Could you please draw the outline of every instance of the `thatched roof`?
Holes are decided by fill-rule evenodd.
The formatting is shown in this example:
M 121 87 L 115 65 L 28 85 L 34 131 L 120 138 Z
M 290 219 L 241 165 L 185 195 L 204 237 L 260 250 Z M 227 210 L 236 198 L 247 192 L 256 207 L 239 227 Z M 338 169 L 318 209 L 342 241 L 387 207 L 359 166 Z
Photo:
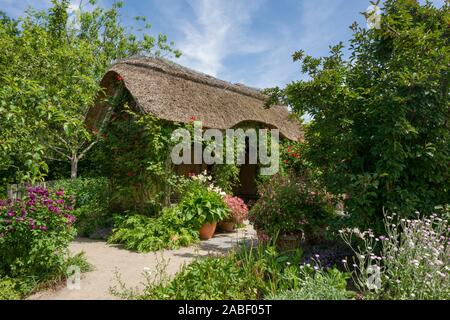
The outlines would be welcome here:
M 239 84 L 232 84 L 192 70 L 163 59 L 144 57 L 136 57 L 121 61 L 114 65 L 102 80 L 102 86 L 108 89 L 106 93 L 110 94 L 118 75 L 123 77 L 125 85 L 133 97 L 137 106 L 143 113 L 150 114 L 162 119 L 177 122 L 190 122 L 192 117 L 203 121 L 203 126 L 209 128 L 225 129 L 234 127 L 243 122 L 256 122 L 279 129 L 282 136 L 292 140 L 298 140 L 303 137 L 299 122 L 291 117 L 286 107 L 282 106 L 274 106 L 267 110 L 264 106 L 266 96 L 259 91 Z M 90 111 L 90 116 L 95 118 L 101 113 L 98 107 Z

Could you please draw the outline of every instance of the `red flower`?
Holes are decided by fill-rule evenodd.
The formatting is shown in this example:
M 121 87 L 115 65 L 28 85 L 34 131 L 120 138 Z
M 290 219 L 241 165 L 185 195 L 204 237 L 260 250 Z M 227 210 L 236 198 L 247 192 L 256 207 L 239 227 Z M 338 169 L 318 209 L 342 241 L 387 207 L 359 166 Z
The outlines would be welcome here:
M 121 75 L 117 75 L 116 80 L 119 81 L 123 81 L 124 79 Z
M 286 164 L 289 164 L 289 161 L 288 160 L 284 160 L 285 165 Z
M 197 117 L 193 116 L 189 119 L 192 121 L 196 121 L 197 119 Z
M 129 177 L 132 177 L 136 175 L 134 172 L 131 171 L 127 173 L 128 178 Z

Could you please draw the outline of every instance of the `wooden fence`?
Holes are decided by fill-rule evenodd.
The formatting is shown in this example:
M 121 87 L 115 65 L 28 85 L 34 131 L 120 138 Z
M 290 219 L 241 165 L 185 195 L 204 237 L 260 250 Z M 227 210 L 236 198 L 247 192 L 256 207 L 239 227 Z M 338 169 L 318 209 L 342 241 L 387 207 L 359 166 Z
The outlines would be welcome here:
M 8 185 L 7 190 L 7 198 L 10 199 L 19 199 L 27 195 L 27 188 L 30 187 L 30 184 L 11 184 L 13 185 Z M 56 181 L 49 181 L 45 182 L 42 182 L 36 183 L 32 185 L 34 187 L 41 186 L 45 188 L 51 187 L 55 182 Z

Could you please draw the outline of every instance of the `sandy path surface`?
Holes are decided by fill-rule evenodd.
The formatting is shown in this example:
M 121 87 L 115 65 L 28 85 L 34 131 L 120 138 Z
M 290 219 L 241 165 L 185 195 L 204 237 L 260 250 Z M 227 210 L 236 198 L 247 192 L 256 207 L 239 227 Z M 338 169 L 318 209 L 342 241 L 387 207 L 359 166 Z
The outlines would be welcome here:
M 210 241 L 203 241 L 192 247 L 146 254 L 131 252 L 118 246 L 108 245 L 103 241 L 99 241 L 82 238 L 75 240 L 70 247 L 71 252 L 75 254 L 84 251 L 87 259 L 93 266 L 94 270 L 81 276 L 81 290 L 71 290 L 64 286 L 59 289 L 37 293 L 29 298 L 33 300 L 101 300 L 119 299 L 109 292 L 111 287 L 117 284 L 116 271 L 120 276 L 122 281 L 129 287 L 141 289 L 145 280 L 144 272 L 149 270 L 155 275 L 157 265 L 163 260 L 168 264 L 166 271 L 169 276 L 175 274 L 183 264 L 191 261 L 200 256 L 224 253 L 232 248 L 241 241 L 255 238 L 255 231 L 249 226 L 231 233 L 216 234 Z

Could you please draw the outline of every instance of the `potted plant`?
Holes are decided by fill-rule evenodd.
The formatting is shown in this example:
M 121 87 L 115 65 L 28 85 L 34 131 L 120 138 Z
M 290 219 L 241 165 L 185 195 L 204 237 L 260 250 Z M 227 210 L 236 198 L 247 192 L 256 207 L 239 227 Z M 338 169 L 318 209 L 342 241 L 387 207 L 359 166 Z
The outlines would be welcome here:
M 241 198 L 237 197 L 229 196 L 224 196 L 224 200 L 230 210 L 230 216 L 220 222 L 219 225 L 221 229 L 227 232 L 232 232 L 235 228 L 236 224 L 241 224 L 247 219 L 248 213 L 248 207 Z
M 203 184 L 194 181 L 190 186 L 180 203 L 180 208 L 185 220 L 190 222 L 189 223 L 194 227 L 199 229 L 199 235 L 201 240 L 210 240 L 216 231 L 217 222 L 225 219 L 229 216 L 230 211 L 223 199 L 223 195 L 221 191 L 207 187 Z

